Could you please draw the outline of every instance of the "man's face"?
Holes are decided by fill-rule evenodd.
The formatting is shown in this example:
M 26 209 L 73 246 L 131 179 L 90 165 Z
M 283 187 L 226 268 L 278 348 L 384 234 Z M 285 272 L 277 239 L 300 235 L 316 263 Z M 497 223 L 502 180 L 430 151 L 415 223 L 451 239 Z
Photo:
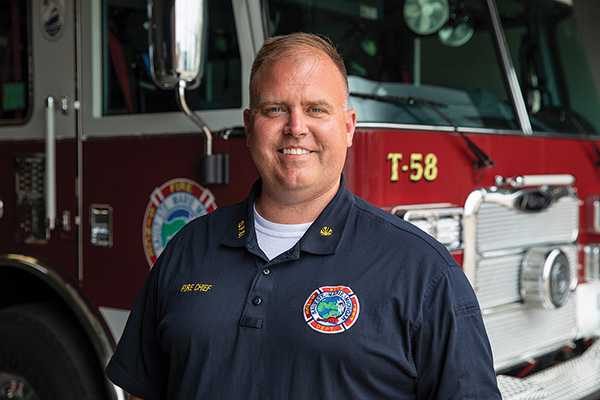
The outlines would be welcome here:
M 244 110 L 244 120 L 250 152 L 263 180 L 263 188 L 286 198 L 290 201 L 303 201 L 337 189 L 347 150 L 351 146 L 356 120 L 355 110 L 347 110 L 345 82 L 331 60 L 321 54 L 313 55 L 302 51 L 298 54 L 262 66 L 256 73 L 253 89 L 256 94 L 254 110 Z

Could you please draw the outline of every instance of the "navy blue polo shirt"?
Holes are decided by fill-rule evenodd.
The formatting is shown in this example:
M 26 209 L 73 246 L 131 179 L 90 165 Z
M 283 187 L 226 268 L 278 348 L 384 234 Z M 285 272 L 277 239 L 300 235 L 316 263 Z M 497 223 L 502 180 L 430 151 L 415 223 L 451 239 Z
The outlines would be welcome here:
M 258 180 L 247 199 L 239 204 L 223 207 L 186 225 L 170 242 L 154 266 L 132 310 L 124 334 L 106 371 L 110 379 L 127 391 L 146 400 L 171 399 L 456 399 L 500 399 L 489 345 L 476 297 L 462 270 L 443 246 L 412 225 L 371 205 L 344 189 L 343 180 L 339 192 L 294 247 L 270 261 L 258 247 L 255 234 L 252 205 L 262 189 Z

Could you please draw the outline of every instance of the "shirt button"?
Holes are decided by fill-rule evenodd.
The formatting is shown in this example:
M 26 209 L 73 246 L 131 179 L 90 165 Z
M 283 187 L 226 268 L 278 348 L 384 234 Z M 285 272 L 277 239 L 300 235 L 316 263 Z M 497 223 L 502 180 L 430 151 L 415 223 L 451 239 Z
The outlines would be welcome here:
M 269 268 L 264 268 L 266 269 L 263 269 L 262 273 L 265 275 L 269 275 L 271 272 Z
M 261 297 L 257 296 L 253 298 L 252 303 L 256 306 L 260 305 L 262 301 Z

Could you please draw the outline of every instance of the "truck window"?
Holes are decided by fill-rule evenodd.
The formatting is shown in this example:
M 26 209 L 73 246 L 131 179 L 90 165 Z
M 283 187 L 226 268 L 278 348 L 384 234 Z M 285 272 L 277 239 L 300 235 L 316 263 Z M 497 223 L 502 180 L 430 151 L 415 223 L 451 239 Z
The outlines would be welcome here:
M 0 124 L 21 124 L 25 122 L 29 114 L 31 99 L 31 77 L 29 67 L 29 57 L 30 50 L 28 8 L 29 3 L 17 0 L 0 0 L 0 103 Z
M 574 16 L 570 8 L 555 2 L 527 2 L 511 0 L 499 2 L 498 6 L 507 39 L 534 130 L 541 132 L 583 133 L 599 135 L 600 131 L 600 106 L 584 52 Z
M 435 126 L 453 126 L 512 130 L 519 128 L 496 48 L 485 2 L 480 0 L 450 1 L 445 22 L 436 30 L 429 29 L 438 22 L 436 13 L 429 19 L 411 19 L 414 10 L 404 8 L 404 1 L 384 0 L 317 2 L 306 0 L 269 0 L 269 28 L 272 35 L 302 30 L 327 35 L 337 44 L 346 61 L 348 70 L 352 105 L 358 112 L 359 121 L 382 122 Z
M 159 89 L 151 79 L 148 49 L 147 0 L 103 0 L 103 26 L 102 71 L 103 115 L 115 115 L 179 111 L 175 98 L 175 92 Z M 237 108 L 241 107 L 241 62 L 231 2 L 227 1 L 208 1 L 208 48 L 204 79 L 197 89 L 186 92 L 186 100 L 190 108 L 194 110 Z

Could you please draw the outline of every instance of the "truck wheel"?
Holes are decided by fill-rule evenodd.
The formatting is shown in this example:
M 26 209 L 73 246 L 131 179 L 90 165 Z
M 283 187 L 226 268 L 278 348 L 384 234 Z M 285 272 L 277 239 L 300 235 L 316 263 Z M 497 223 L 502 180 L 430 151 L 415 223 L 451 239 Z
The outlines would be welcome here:
M 0 400 L 10 399 L 57 400 L 101 400 L 106 398 L 101 376 L 101 370 L 94 358 L 94 351 L 85 339 L 81 329 L 62 311 L 57 307 L 43 302 L 13 306 L 0 310 Z

